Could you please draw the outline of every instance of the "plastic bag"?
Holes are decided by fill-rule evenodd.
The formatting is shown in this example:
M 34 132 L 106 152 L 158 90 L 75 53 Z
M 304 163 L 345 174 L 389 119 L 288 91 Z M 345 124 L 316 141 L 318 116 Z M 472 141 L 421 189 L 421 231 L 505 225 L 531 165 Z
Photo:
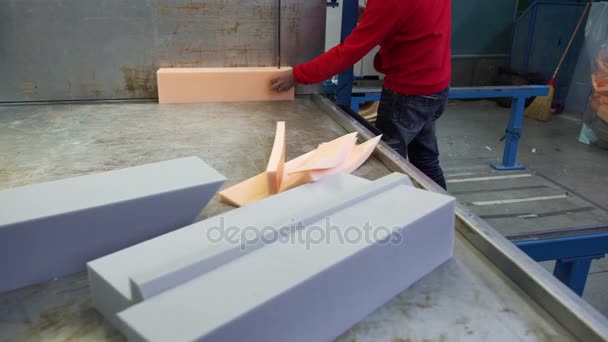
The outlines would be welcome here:
M 588 20 L 585 31 L 585 43 L 588 55 L 591 59 L 592 69 L 591 81 L 593 86 L 593 93 L 589 99 L 588 106 L 583 119 L 583 127 L 579 141 L 586 143 L 594 143 L 602 147 L 608 147 L 608 19 L 608 2 L 601 2 L 599 3 L 593 3 L 590 11 Z

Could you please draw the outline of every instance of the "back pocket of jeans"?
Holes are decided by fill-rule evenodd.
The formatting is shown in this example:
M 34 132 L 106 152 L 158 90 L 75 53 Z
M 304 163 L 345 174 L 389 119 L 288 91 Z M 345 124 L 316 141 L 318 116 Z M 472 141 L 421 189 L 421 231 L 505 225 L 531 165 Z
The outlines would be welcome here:
M 436 107 L 432 105 L 433 101 L 416 96 L 409 96 L 404 98 L 401 107 L 401 114 L 399 117 L 399 123 L 414 134 L 417 134 L 431 118 L 433 113 L 431 108 Z M 437 100 L 433 102 L 439 102 Z

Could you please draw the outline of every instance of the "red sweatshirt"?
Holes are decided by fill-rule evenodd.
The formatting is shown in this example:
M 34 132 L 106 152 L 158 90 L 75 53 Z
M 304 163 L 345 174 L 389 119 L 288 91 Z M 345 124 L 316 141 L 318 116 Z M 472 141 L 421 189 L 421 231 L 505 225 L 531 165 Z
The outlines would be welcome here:
M 321 82 L 343 71 L 357 62 L 379 44 L 381 49 L 375 57 L 374 68 L 385 75 L 384 87 L 398 93 L 413 95 L 428 95 L 441 91 L 449 85 L 451 72 L 451 0 L 368 0 L 367 6 L 356 28 L 346 40 L 308 63 L 297 65 L 292 72 L 297 83 L 308 84 Z

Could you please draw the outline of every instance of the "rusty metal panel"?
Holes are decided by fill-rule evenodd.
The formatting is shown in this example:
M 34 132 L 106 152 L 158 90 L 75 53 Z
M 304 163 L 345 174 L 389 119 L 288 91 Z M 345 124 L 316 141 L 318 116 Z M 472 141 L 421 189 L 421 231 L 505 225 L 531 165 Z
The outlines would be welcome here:
M 108 99 L 153 98 L 157 96 L 155 71 L 160 67 L 273 66 L 276 62 L 276 0 L 57 0 L 0 0 L 0 102 Z M 282 57 L 284 65 L 293 65 L 314 58 L 324 51 L 325 17 L 325 1 L 282 0 Z M 300 93 L 314 92 L 318 87 L 298 89 Z

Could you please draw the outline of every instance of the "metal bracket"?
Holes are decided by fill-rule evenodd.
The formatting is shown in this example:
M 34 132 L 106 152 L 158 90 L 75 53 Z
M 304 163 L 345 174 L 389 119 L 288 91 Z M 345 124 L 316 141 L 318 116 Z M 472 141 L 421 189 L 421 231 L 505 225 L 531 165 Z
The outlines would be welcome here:
M 572 290 L 580 296 L 584 295 L 583 294 L 591 264 L 594 259 L 600 259 L 604 257 L 604 255 L 595 255 L 591 256 L 556 260 L 553 275 Z
M 358 13 L 358 0 L 344 0 L 342 4 L 341 42 L 344 42 L 357 25 Z M 346 105 L 351 106 L 352 91 L 354 78 L 354 67 L 351 66 L 339 74 L 337 91 L 336 96 L 336 103 L 339 105 Z
M 521 137 L 521 128 L 509 128 L 505 130 L 505 135 L 501 140 L 502 142 L 505 138 L 510 139 L 519 140 Z

